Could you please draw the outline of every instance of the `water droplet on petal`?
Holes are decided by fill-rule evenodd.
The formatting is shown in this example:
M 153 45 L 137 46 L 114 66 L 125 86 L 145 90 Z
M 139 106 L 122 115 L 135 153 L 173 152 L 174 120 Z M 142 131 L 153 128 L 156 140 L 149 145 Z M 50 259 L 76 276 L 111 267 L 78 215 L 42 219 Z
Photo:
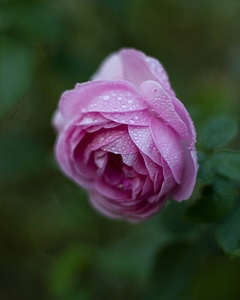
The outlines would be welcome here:
M 103 98 L 103 100 L 109 100 L 110 97 L 108 95 L 104 95 Z

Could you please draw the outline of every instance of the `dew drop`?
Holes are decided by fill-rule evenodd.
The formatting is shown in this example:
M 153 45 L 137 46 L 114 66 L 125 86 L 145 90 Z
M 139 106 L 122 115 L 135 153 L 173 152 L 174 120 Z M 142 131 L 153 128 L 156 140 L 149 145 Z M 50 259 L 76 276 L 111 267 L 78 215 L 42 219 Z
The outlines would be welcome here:
M 109 100 L 110 97 L 108 95 L 104 95 L 103 98 L 103 100 Z

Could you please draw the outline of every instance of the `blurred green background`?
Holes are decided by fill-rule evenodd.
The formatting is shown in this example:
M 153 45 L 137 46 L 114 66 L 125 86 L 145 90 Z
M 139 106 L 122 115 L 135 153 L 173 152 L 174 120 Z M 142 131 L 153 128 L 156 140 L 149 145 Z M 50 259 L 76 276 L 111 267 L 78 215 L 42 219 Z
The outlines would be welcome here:
M 157 300 L 240 299 L 239 277 L 240 273 L 240 260 L 227 258 L 216 244 L 212 227 L 203 223 L 196 225 L 181 218 L 186 204 L 170 204 L 163 213 L 139 225 L 105 219 L 93 210 L 88 203 L 86 194 L 61 174 L 53 157 L 55 133 L 51 125 L 51 118 L 62 92 L 73 88 L 76 82 L 87 81 L 106 55 L 123 47 L 134 47 L 160 60 L 168 72 L 173 88 L 191 113 L 197 128 L 204 125 L 205 120 L 214 115 L 226 113 L 237 117 L 239 113 L 240 85 L 240 0 L 161 0 L 60 0 L 32 1 L 1 0 L 0 7 L 0 300 L 25 299 L 67 300 L 124 299 Z

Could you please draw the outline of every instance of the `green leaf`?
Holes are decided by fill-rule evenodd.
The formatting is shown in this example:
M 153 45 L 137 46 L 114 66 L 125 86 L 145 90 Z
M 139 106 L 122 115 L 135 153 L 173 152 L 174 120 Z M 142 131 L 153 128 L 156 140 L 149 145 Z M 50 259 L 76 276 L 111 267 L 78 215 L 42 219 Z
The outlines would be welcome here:
M 22 98 L 29 88 L 32 82 L 34 75 L 35 63 L 35 59 L 33 53 L 29 48 L 18 43 L 5 38 L 6 39 L 0 39 L 0 100 L 0 119 L 5 116 L 16 103 Z
M 199 151 L 198 152 L 198 158 L 199 168 L 197 176 L 197 180 L 202 184 L 208 185 L 206 184 L 212 184 L 212 183 L 214 179 L 214 174 L 210 159 L 209 160 L 209 156 L 205 155 L 203 152 Z
M 172 238 L 171 234 L 161 223 L 160 227 L 157 219 L 152 219 L 152 220 L 135 228 L 134 230 L 121 240 L 120 239 L 115 243 L 108 246 L 108 248 L 99 253 L 98 260 L 98 268 L 105 274 L 112 274 L 112 276 L 116 276 L 118 283 L 122 280 L 128 284 L 131 282 L 137 282 L 141 284 L 145 284 L 151 270 L 156 250 L 163 245 L 169 242 Z M 123 278 L 119 275 L 124 274 Z
M 236 181 L 240 184 L 240 152 L 226 151 L 220 151 L 222 152 L 217 152 L 212 155 L 211 160 L 212 165 L 216 172 L 232 180 Z
M 212 222 L 217 221 L 224 217 L 230 211 L 234 204 L 236 196 L 236 188 L 232 183 L 227 180 L 217 177 L 212 185 L 207 185 L 203 187 L 201 195 L 193 204 L 189 206 L 186 212 L 186 218 L 199 222 Z
M 224 220 L 219 223 L 216 229 L 216 237 L 219 244 L 222 249 L 228 254 L 234 256 L 240 256 L 240 205 L 238 204 L 232 211 Z
M 165 209 L 163 213 L 163 217 L 164 223 L 168 229 L 172 230 L 171 231 L 179 233 L 180 232 L 186 232 L 191 230 L 192 229 L 194 224 L 185 218 L 184 217 L 185 212 L 188 205 L 187 201 L 184 201 L 180 203 L 175 201 L 172 201 Z
M 223 115 L 225 116 L 219 116 L 213 117 L 203 123 L 200 127 L 198 131 L 198 141 L 199 145 L 206 149 L 212 149 L 222 144 L 227 142 L 232 138 L 234 137 L 237 132 L 238 127 L 236 121 L 233 117 Z
M 83 276 L 79 276 L 90 267 L 93 262 L 94 256 L 94 252 L 89 246 L 77 244 L 75 245 L 70 245 L 57 259 L 55 263 L 52 267 L 50 271 L 49 283 L 49 287 L 52 293 L 57 296 L 65 298 L 65 296 L 73 294 L 79 287 L 83 285 L 81 281 L 83 281 Z M 79 279 L 80 281 L 81 284 L 79 284 Z
M 162 250 L 158 253 L 157 258 L 155 262 L 151 280 L 151 285 L 150 290 L 144 299 L 160 300 L 158 299 L 171 300 L 186 299 L 184 295 L 194 275 L 198 269 L 200 265 L 200 249 L 194 245 L 183 242 L 176 242 L 171 244 Z

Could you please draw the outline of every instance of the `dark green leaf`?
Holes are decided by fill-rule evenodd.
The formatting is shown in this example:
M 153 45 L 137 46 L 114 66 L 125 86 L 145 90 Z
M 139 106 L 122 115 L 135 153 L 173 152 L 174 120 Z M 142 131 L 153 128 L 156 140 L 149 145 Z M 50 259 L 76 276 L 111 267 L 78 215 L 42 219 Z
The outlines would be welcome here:
M 212 167 L 210 159 L 209 161 L 209 156 L 205 155 L 203 152 L 199 151 L 198 152 L 198 158 L 199 168 L 197 176 L 197 180 L 201 183 L 207 185 L 205 184 L 210 184 L 213 182 L 214 176 L 213 168 Z
M 58 257 L 55 263 L 52 267 L 50 274 L 49 287 L 52 293 L 57 296 L 65 296 L 73 293 L 76 289 L 79 284 L 79 280 L 84 279 L 79 277 L 93 262 L 94 255 L 92 250 L 88 246 L 80 245 L 71 245 Z
M 229 179 L 234 180 L 240 183 L 240 152 L 226 151 L 222 151 L 220 152 L 214 153 L 211 158 L 211 162 L 213 167 L 216 171 L 217 172 L 222 175 L 229 178 Z
M 226 218 L 222 221 L 221 221 L 216 229 L 216 234 L 217 240 L 222 249 L 228 254 L 231 255 L 236 256 L 240 256 L 240 205 L 238 204 Z
M 150 294 L 148 293 L 145 299 L 159 300 L 157 299 L 172 300 L 185 299 L 184 295 L 187 288 L 192 279 L 192 277 L 195 273 L 199 266 L 199 255 L 200 251 L 196 248 L 193 245 L 181 242 L 175 242 L 167 247 L 162 251 L 158 255 L 154 265 L 155 266 L 152 274 L 151 283 Z
M 225 216 L 231 209 L 234 203 L 236 195 L 236 191 L 235 187 L 232 183 L 227 180 L 222 179 L 217 177 L 213 185 L 208 185 L 203 188 L 201 195 L 192 205 L 190 205 L 186 212 L 186 217 L 195 221 L 200 222 L 213 222 L 219 220 Z
M 212 149 L 220 145 L 229 141 L 237 132 L 237 124 L 233 117 L 229 116 L 216 116 L 218 117 L 213 117 L 203 123 L 200 127 L 198 131 L 198 142 L 201 147 L 208 149 Z
M 188 205 L 187 201 L 184 201 L 180 203 L 175 201 L 172 201 L 166 208 L 163 213 L 164 221 L 165 224 L 171 231 L 176 232 L 183 232 L 191 230 L 193 227 L 193 223 L 188 220 L 184 218 L 184 214 Z

